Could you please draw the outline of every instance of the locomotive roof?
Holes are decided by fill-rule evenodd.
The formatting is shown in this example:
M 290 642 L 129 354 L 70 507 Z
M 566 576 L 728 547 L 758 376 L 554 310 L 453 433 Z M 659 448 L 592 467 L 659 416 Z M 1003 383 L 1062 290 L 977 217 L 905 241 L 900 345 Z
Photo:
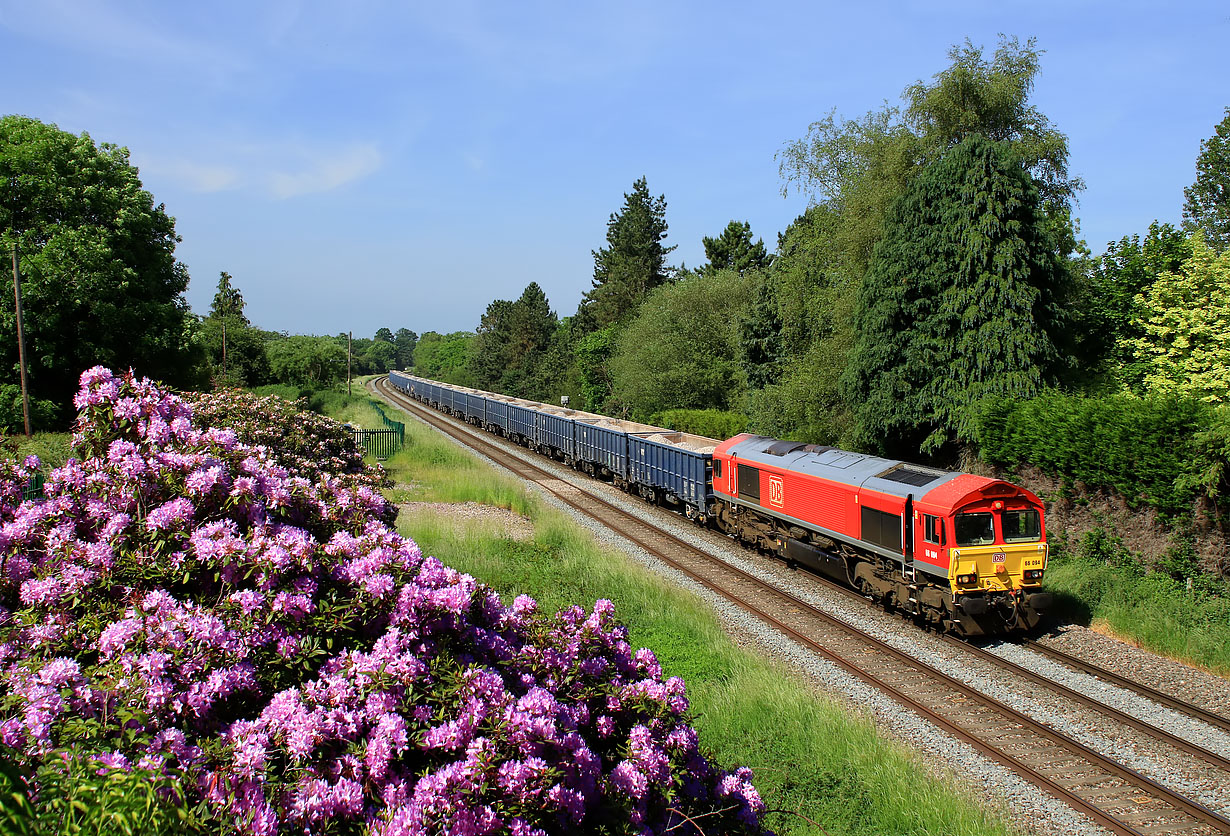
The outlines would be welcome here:
M 718 453 L 733 454 L 741 461 L 794 471 L 839 483 L 852 485 L 890 495 L 905 497 L 911 495 L 918 499 L 935 489 L 965 474 L 937 469 L 831 447 L 743 434 L 732 439 L 718 448 Z

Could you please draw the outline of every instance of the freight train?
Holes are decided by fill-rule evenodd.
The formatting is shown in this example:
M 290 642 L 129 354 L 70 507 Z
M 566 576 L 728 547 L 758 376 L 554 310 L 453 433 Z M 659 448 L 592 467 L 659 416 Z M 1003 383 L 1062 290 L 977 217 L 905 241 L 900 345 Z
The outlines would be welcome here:
M 1003 480 L 932 468 L 834 448 L 743 433 L 724 441 L 432 381 L 393 370 L 388 377 L 394 387 L 429 406 L 504 437 L 723 532 L 745 544 L 848 585 L 888 608 L 896 609 L 937 630 L 970 637 L 1025 631 L 1036 628 L 1053 597 L 1041 588 L 1048 553 L 1041 500 L 1032 492 Z

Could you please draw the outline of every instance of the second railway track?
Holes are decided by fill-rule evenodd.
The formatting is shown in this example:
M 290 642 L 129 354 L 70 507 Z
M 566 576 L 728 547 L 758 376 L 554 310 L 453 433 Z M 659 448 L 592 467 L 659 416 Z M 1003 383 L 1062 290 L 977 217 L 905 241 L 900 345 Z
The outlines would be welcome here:
M 664 529 L 558 477 L 550 471 L 492 441 L 486 434 L 422 406 L 381 380 L 375 384 L 380 395 L 523 478 L 536 483 L 570 507 L 597 520 L 653 556 L 884 693 L 1113 832 L 1123 834 L 1230 834 L 1230 819 L 982 693 L 972 687 L 847 624 L 807 602 L 680 539 Z M 1230 763 L 1220 756 L 1181 742 L 1167 741 L 1229 772 Z M 1007 662 L 987 653 L 992 664 L 1007 668 Z M 1110 716 L 1120 712 L 1095 705 Z

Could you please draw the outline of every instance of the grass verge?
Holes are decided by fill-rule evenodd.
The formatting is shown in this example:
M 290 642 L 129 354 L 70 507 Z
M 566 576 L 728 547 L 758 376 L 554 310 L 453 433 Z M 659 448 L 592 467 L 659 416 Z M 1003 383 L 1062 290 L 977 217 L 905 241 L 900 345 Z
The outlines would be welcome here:
M 619 618 L 630 626 L 632 645 L 652 648 L 668 674 L 686 679 L 696 728 L 706 749 L 721 766 L 750 765 L 756 772 L 756 782 L 771 811 L 765 825 L 781 834 L 947 834 L 1009 834 L 1015 831 L 996 814 L 983 808 L 951 779 L 934 779 L 916 753 L 881 737 L 868 717 L 852 712 L 785 669 L 735 645 L 708 606 L 621 554 L 600 548 L 590 534 L 512 479 L 497 472 L 410 418 L 405 449 L 386 463 L 400 487 L 391 494 L 396 501 L 477 502 L 512 509 L 530 518 L 536 531 L 532 540 L 518 541 L 483 533 L 480 527 L 458 527 L 448 514 L 418 514 L 402 528 L 426 552 L 494 587 L 508 600 L 521 593 L 534 596 L 548 613 L 575 604 L 588 608 L 599 597 L 614 601 Z
M 1200 667 L 1223 676 L 1230 676 L 1230 590 L 1189 589 L 1185 583 L 1161 572 L 1147 572 L 1119 543 L 1101 532 L 1093 532 L 1074 545 L 1063 538 L 1054 540 L 1046 574 L 1046 587 L 1058 597 L 1055 617 L 1062 622 L 1085 624 L 1103 623 L 1117 636 L 1159 653 Z

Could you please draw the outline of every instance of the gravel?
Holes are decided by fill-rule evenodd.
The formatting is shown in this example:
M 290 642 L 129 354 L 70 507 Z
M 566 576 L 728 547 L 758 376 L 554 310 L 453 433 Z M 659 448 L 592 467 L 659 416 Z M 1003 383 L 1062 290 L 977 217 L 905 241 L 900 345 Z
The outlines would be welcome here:
M 1225 815 L 1230 815 L 1230 775 L 1119 724 L 1092 710 L 1074 706 L 1049 690 L 1023 682 L 924 632 L 908 622 L 824 588 L 809 576 L 733 545 L 725 536 L 698 527 L 513 445 L 505 447 L 551 470 L 560 480 L 603 490 L 604 498 L 729 561 L 792 592 L 796 596 L 891 644 L 1107 755 Z M 847 701 L 855 711 L 869 712 L 880 729 L 917 749 L 932 772 L 952 774 L 1024 831 L 1039 833 L 1102 834 L 1106 831 L 1021 778 L 898 705 L 886 696 L 725 602 L 604 527 L 567 507 L 543 491 L 546 500 L 592 531 L 598 541 L 622 552 L 708 601 L 738 643 L 755 648 L 790 665 L 821 689 Z M 1083 628 L 1067 628 L 1044 640 L 1063 650 L 1221 713 L 1230 712 L 1230 682 L 1145 652 Z M 1018 646 L 1006 643 L 991 646 L 993 652 L 1221 754 L 1230 756 L 1230 735 L 1123 690 L 1074 671 Z

